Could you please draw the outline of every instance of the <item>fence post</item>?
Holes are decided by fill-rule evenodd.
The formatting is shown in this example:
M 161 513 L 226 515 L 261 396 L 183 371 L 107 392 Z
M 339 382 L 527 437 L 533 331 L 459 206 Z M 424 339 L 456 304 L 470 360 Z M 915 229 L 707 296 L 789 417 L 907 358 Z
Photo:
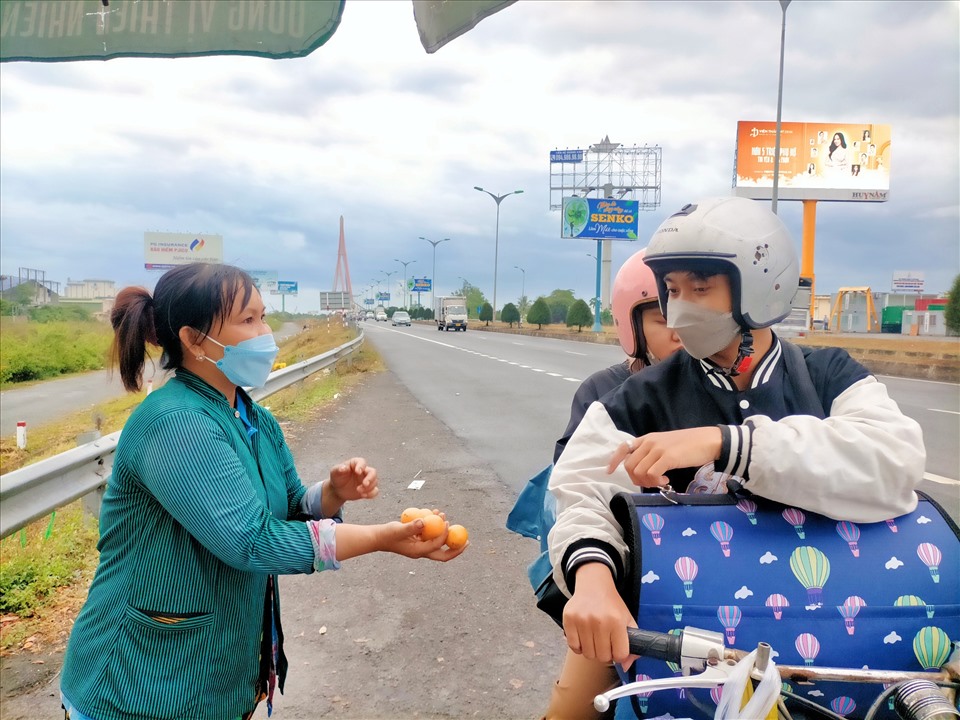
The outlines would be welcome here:
M 26 421 L 17 421 L 16 428 L 16 442 L 19 449 L 25 450 L 27 446 L 27 425 Z
M 83 496 L 82 501 L 83 510 L 94 518 L 99 519 L 102 499 L 104 492 L 104 486 L 100 486 L 93 491 Z M 78 447 L 95 441 L 101 438 L 101 433 L 99 429 L 87 431 L 77 436 L 76 443 Z

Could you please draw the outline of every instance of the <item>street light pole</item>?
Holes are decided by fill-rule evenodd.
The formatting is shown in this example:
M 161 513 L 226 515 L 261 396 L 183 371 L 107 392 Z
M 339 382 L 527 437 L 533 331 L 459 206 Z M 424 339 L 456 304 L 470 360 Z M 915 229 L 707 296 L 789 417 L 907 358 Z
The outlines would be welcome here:
M 521 302 L 525 304 L 525 269 L 519 266 L 515 265 L 514 268 L 520 270 L 522 274 L 522 279 Z M 522 310 L 520 313 L 520 318 L 518 321 L 518 327 L 522 327 Z
M 381 271 L 387 278 L 386 282 L 387 294 L 390 295 L 390 276 L 397 273 L 399 271 Z
M 437 284 L 436 283 L 436 248 L 438 244 L 450 240 L 450 238 L 445 238 L 436 241 L 430 240 L 420 235 L 419 239 L 425 240 L 433 246 L 433 267 L 432 271 L 433 275 L 431 279 L 431 298 L 433 302 L 434 310 L 436 305 L 435 301 Z
M 404 295 L 404 308 L 407 309 L 407 266 L 412 263 L 417 261 L 416 260 L 406 261 L 395 259 L 396 262 L 401 263 L 404 267 L 404 283 L 403 287 Z
M 781 133 L 781 122 L 784 60 L 786 10 L 792 0 L 779 0 L 782 11 L 782 21 L 780 51 L 778 92 L 776 124 L 774 168 L 771 209 L 773 213 L 777 213 L 780 159 Z
M 498 195 L 475 185 L 474 189 L 487 194 L 496 202 L 497 209 L 496 222 L 495 247 L 494 283 L 493 292 L 493 319 L 496 320 L 497 314 L 497 279 L 498 257 L 499 216 L 500 203 L 507 197 L 511 195 L 523 193 L 523 190 L 517 190 L 502 195 Z

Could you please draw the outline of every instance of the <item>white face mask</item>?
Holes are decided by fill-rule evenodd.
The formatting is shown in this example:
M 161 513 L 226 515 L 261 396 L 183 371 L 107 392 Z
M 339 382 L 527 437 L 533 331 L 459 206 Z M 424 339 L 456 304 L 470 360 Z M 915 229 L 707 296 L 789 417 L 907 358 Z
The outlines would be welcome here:
M 667 307 L 667 327 L 673 329 L 679 337 L 686 351 L 695 358 L 702 359 L 713 355 L 728 347 L 742 331 L 731 312 L 724 313 L 689 302 L 681 300 L 669 299 Z

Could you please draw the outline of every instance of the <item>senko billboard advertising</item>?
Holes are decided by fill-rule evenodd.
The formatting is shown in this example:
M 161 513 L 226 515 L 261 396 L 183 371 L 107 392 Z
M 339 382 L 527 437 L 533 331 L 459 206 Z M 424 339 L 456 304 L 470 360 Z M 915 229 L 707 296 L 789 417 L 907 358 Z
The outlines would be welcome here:
M 782 122 L 781 126 L 778 198 L 784 200 L 806 200 L 883 202 L 889 199 L 891 158 L 891 126 L 863 123 L 808 123 Z M 775 160 L 776 122 L 739 121 L 738 125 L 734 173 L 734 195 L 755 199 L 771 199 Z
M 632 200 L 620 200 L 609 198 L 585 198 L 573 196 L 563 198 L 561 217 L 561 238 L 578 238 L 602 240 L 637 240 L 639 202 Z

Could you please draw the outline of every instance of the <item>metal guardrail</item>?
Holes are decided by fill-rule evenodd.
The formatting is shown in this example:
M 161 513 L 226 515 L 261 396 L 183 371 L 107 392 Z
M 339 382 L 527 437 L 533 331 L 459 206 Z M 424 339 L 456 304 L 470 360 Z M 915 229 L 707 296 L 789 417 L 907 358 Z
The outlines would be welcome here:
M 4 538 L 31 523 L 72 502 L 105 487 L 112 465 L 121 430 L 50 458 L 0 476 L 0 538 Z M 328 352 L 271 373 L 264 387 L 250 391 L 250 396 L 258 402 L 276 392 L 303 380 L 310 375 L 333 365 L 357 350 L 365 340 L 362 331 L 357 338 Z

